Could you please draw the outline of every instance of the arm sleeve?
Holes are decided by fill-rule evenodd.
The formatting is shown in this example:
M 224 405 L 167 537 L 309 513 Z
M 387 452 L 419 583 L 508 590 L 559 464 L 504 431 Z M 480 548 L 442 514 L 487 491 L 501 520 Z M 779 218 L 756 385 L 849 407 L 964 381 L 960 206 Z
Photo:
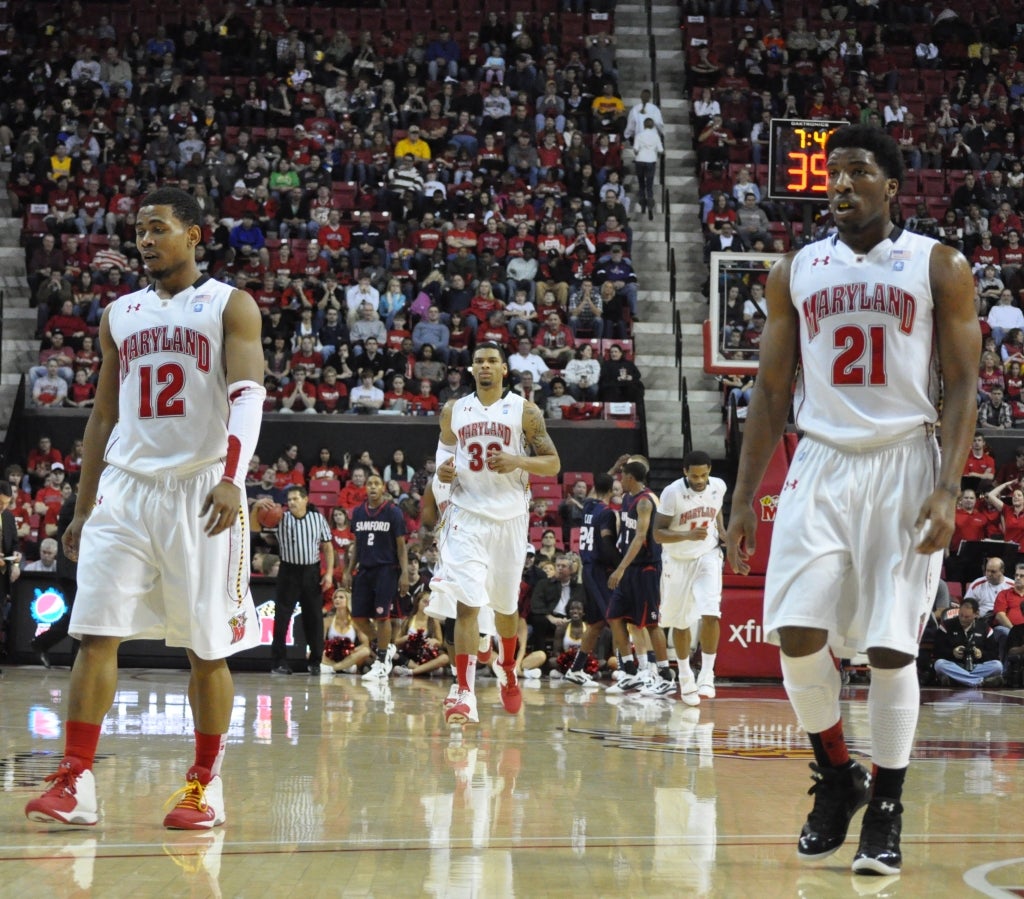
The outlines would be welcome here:
M 253 381 L 245 380 L 231 383 L 228 388 L 229 404 L 228 433 L 228 443 L 223 480 L 230 481 L 243 490 L 248 466 L 256 447 L 262 421 L 263 403 L 266 396 L 265 387 Z

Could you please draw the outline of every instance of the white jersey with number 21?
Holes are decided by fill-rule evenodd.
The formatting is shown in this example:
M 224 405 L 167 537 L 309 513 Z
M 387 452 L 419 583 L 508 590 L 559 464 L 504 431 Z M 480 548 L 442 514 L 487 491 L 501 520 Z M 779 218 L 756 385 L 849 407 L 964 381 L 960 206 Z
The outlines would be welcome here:
M 800 374 L 794 404 L 797 426 L 809 435 L 835 445 L 865 448 L 890 443 L 923 424 L 935 423 L 938 379 L 934 341 L 934 308 L 929 275 L 930 254 L 937 241 L 897 228 L 867 254 L 857 254 L 835 236 L 807 245 L 792 258 L 790 277 L 791 299 L 800 320 Z

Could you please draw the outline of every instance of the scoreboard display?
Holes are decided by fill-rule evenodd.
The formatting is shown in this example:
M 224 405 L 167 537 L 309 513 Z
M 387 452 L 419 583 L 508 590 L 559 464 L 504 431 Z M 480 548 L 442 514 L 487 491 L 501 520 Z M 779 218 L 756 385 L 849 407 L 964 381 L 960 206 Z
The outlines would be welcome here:
M 827 184 L 825 144 L 830 134 L 838 128 L 847 125 L 846 121 L 787 119 L 773 118 L 770 123 L 769 151 L 768 195 L 770 199 L 788 201 L 798 200 L 827 201 Z

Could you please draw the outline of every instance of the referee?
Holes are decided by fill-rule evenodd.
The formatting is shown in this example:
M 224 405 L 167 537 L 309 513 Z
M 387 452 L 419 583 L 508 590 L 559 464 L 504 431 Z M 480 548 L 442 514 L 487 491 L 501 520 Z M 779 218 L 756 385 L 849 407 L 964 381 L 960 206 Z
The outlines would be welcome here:
M 308 667 L 309 675 L 320 675 L 324 643 L 322 591 L 329 590 L 333 583 L 334 551 L 329 523 L 318 511 L 308 508 L 308 493 L 302 485 L 293 485 L 287 488 L 287 510 L 276 529 L 280 558 L 272 652 L 272 675 L 291 675 L 292 671 L 286 659 L 286 634 L 297 601 L 300 605 L 305 638 L 310 650 Z M 326 574 L 319 578 L 321 551 L 326 557 Z

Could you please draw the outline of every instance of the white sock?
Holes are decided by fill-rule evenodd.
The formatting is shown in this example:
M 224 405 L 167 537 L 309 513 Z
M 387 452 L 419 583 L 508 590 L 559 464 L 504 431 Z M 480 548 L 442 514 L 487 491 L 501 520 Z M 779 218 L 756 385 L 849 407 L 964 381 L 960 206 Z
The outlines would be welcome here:
M 840 720 L 839 697 L 841 686 L 841 678 L 828 648 L 824 647 L 817 652 L 807 656 L 795 657 L 780 654 L 784 686 L 802 728 L 809 733 L 819 733 L 832 727 Z
M 466 678 L 468 687 L 471 692 L 474 691 L 475 683 L 475 677 L 477 665 L 477 660 L 475 652 L 468 655 L 468 662 Z
M 916 666 L 912 664 L 898 669 L 886 669 L 872 668 L 868 697 L 868 710 L 871 735 L 871 757 L 874 764 L 883 768 L 899 769 L 908 767 L 919 713 L 920 695 Z
M 702 676 L 707 677 L 714 677 L 714 666 L 717 655 L 717 653 L 712 653 L 702 652 Z
M 678 660 L 678 671 L 680 680 L 693 679 L 693 673 L 690 664 L 689 658 L 687 658 Z

